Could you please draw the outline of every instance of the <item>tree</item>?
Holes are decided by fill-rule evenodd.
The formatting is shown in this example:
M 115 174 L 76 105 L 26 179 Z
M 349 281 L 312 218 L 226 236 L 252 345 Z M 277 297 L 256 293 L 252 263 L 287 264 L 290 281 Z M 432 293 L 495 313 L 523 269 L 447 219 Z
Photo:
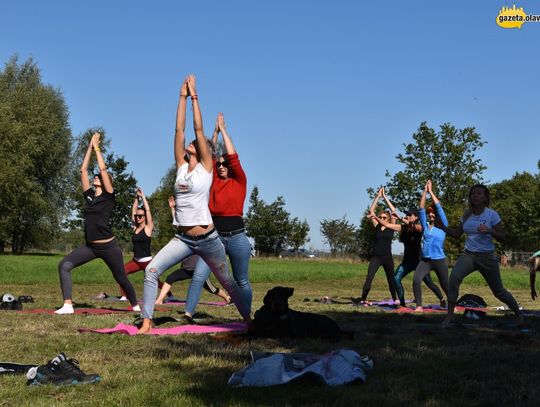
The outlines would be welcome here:
M 282 196 L 278 196 L 274 202 L 270 204 L 266 204 L 263 200 L 259 198 L 259 190 L 255 185 L 250 196 L 250 206 L 245 219 L 247 234 L 255 239 L 257 249 L 260 253 L 277 255 L 289 244 L 301 246 L 305 243 L 309 227 L 306 221 L 300 223 L 297 218 L 290 220 L 290 214 L 285 209 L 285 201 Z M 304 235 L 304 242 L 301 242 L 302 235 Z
M 517 251 L 537 251 L 540 246 L 540 200 L 538 200 L 538 196 L 540 188 L 540 176 L 526 172 L 522 173 L 516 173 L 511 179 L 502 181 L 490 186 L 491 201 L 491 205 L 500 215 L 504 223 L 507 234 L 507 238 L 504 247 Z
M 171 212 L 168 203 L 168 197 L 174 195 L 174 184 L 176 176 L 176 166 L 174 163 L 167 171 L 166 175 L 161 179 L 160 186 L 148 198 L 154 221 L 154 232 L 152 240 L 152 248 L 156 251 L 168 243 L 170 239 L 174 236 L 175 230 L 172 224 Z
M 332 255 L 341 254 L 354 254 L 357 250 L 357 231 L 355 226 L 347 221 L 344 216 L 340 219 L 335 219 L 329 220 L 325 219 L 320 222 L 320 230 L 325 239 L 325 241 L 330 247 Z
M 72 206 L 75 210 L 75 217 L 68 220 L 67 224 L 70 229 L 78 228 L 83 229 L 84 210 L 85 204 L 82 193 L 80 179 L 80 167 L 86 150 L 93 134 L 98 131 L 102 134 L 101 149 L 105 158 L 107 169 L 112 178 L 115 195 L 115 206 L 111 218 L 111 222 L 115 236 L 125 242 L 130 240 L 132 232 L 131 210 L 137 186 L 137 182 L 133 174 L 127 172 L 127 167 L 130 163 L 122 156 L 117 156 L 112 153 L 107 152 L 110 143 L 106 137 L 106 133 L 104 129 L 100 127 L 95 127 L 87 130 L 77 138 L 71 164 L 71 177 L 70 181 L 71 195 L 70 193 Z M 98 172 L 94 155 L 92 155 L 92 159 L 89 165 L 90 175 Z
M 67 179 L 67 170 L 72 141 L 68 120 L 69 113 L 61 91 L 42 82 L 40 71 L 36 63 L 31 58 L 20 65 L 16 55 L 5 64 L 4 70 L 0 72 L 0 156 L 0 214 L 0 252 L 4 249 L 6 243 L 11 243 L 13 253 L 21 254 L 27 247 L 49 248 L 60 231 L 60 221 L 66 213 Z
M 291 220 L 291 230 L 289 236 L 287 240 L 287 244 L 296 250 L 301 246 L 302 246 L 310 240 L 308 236 L 310 229 L 309 225 L 306 220 L 302 222 L 296 217 Z
M 417 132 L 413 134 L 413 143 L 404 144 L 404 151 L 396 156 L 397 161 L 404 165 L 404 169 L 392 175 L 387 171 L 386 175 L 388 179 L 385 189 L 387 195 L 397 208 L 404 210 L 411 207 L 417 207 L 420 197 L 420 193 L 427 180 L 431 179 L 451 225 L 457 223 L 464 209 L 468 191 L 471 186 L 482 181 L 482 174 L 486 167 L 482 163 L 480 159 L 476 157 L 476 152 L 486 143 L 473 127 L 458 129 L 448 123 L 443 124 L 437 132 L 422 121 Z M 446 239 L 446 245 L 448 254 L 456 254 L 460 249 L 460 243 L 452 239 Z M 368 192 L 372 196 L 375 190 L 369 187 Z
M 367 208 L 363 216 L 360 221 L 360 226 L 357 233 L 357 237 L 359 248 L 359 256 L 364 260 L 369 260 L 372 256 L 372 252 L 375 239 L 375 229 L 373 226 L 372 220 L 367 216 L 369 212 L 369 208 Z

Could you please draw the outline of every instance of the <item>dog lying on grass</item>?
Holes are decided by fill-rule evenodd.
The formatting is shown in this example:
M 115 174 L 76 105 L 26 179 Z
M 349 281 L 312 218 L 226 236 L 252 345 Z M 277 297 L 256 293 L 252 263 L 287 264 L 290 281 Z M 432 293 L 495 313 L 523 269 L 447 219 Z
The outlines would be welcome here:
M 342 332 L 337 323 L 327 316 L 291 310 L 288 304 L 288 298 L 293 295 L 294 288 L 284 287 L 274 287 L 268 291 L 263 300 L 264 305 L 260 309 L 255 312 L 253 326 L 250 332 L 253 336 L 259 337 L 280 338 L 298 338 L 311 337 L 338 340 L 343 332 Z

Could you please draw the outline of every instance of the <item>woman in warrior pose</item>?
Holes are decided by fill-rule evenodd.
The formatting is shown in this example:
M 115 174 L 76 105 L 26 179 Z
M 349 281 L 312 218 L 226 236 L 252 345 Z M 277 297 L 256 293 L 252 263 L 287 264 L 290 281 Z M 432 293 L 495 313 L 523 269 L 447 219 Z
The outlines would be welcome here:
M 212 182 L 213 163 L 211 150 L 213 146 L 211 141 L 204 136 L 201 111 L 196 90 L 195 76 L 191 75 L 182 83 L 178 107 L 174 147 L 177 175 L 174 188 L 176 205 L 175 218 L 178 224 L 175 236 L 168 244 L 159 251 L 145 270 L 144 293 L 144 302 L 142 312 L 143 322 L 138 334 L 150 333 L 155 302 L 157 295 L 157 282 L 160 275 L 170 267 L 192 254 L 198 254 L 206 263 L 231 297 L 239 312 L 246 322 L 251 322 L 250 309 L 243 297 L 237 284 L 230 274 L 227 267 L 225 249 L 214 226 L 208 206 L 210 189 Z M 187 97 L 191 98 L 193 109 L 193 120 L 196 139 L 186 147 L 184 135 Z M 188 315 L 187 322 L 192 322 Z
M 111 271 L 115 279 L 124 291 L 134 311 L 141 311 L 137 303 L 136 294 L 124 271 L 122 251 L 112 232 L 110 220 L 114 207 L 115 199 L 114 189 L 99 147 L 100 139 L 100 133 L 95 133 L 92 137 L 87 150 L 80 170 L 83 195 L 85 200 L 84 219 L 86 244 L 69 253 L 59 264 L 59 272 L 62 292 L 64 300 L 63 306 L 54 313 L 59 314 L 70 314 L 74 313 L 72 298 L 72 287 L 71 270 L 96 258 L 102 258 Z M 92 180 L 92 189 L 87 172 L 92 152 L 94 150 L 100 173 L 95 174 Z

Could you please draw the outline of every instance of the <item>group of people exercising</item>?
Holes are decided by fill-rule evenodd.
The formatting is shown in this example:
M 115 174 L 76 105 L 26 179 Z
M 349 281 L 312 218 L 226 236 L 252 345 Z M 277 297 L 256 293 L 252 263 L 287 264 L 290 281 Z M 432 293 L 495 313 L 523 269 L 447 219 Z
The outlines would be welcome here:
M 360 303 L 366 302 L 373 278 L 379 267 L 383 266 L 386 275 L 391 296 L 395 303 L 405 306 L 404 292 L 402 281 L 407 274 L 414 272 L 413 281 L 413 290 L 417 312 L 423 312 L 423 306 L 421 285 L 422 281 L 432 290 L 439 300 L 442 307 L 447 307 L 448 313 L 442 325 L 447 326 L 452 323 L 460 285 L 465 277 L 475 271 L 479 271 L 488 284 L 495 297 L 505 304 L 515 313 L 518 323 L 523 323 L 523 317 L 515 298 L 503 287 L 498 260 L 495 254 L 494 239 L 503 242 L 506 236 L 502 221 L 498 213 L 490 208 L 490 193 L 486 186 L 478 184 L 471 187 L 468 196 L 468 208 L 463 214 L 457 227 L 450 228 L 443 208 L 433 189 L 432 181 L 427 180 L 419 204 L 419 210 L 408 209 L 401 218 L 395 208 L 386 196 L 384 188 L 380 189 L 374 199 L 368 215 L 372 220 L 375 231 L 373 254 L 368 266 L 368 272 L 363 288 L 361 297 L 356 300 Z M 449 276 L 444 246 L 446 235 L 459 239 L 464 233 L 466 237 L 464 251 L 458 258 Z M 391 246 L 393 236 L 396 231 L 400 233 L 399 239 L 404 245 L 403 260 L 394 273 Z M 431 271 L 435 272 L 447 300 L 443 296 L 442 292 L 433 282 L 430 276 Z M 381 198 L 386 202 L 389 209 L 374 213 Z M 429 193 L 433 203 L 426 208 L 426 201 Z M 531 283 L 532 291 L 535 284 Z
M 128 300 L 134 311 L 141 311 L 143 322 L 138 333 L 150 333 L 155 305 L 163 303 L 175 281 L 190 279 L 184 318 L 191 323 L 203 287 L 208 291 L 221 297 L 228 303 L 233 302 L 245 322 L 251 323 L 252 291 L 248 275 L 251 251 L 242 216 L 246 193 L 247 179 L 221 113 L 217 117 L 212 139 L 207 139 L 204 134 L 195 76 L 190 74 L 182 83 L 177 110 L 174 149 L 176 168 L 174 195 L 168 199 L 175 231 L 174 237 L 152 258 L 150 246 L 154 226 L 150 207 L 142 190 L 137 190 L 132 209 L 133 235 L 133 259 L 124 265 L 121 248 L 113 234 L 110 221 L 115 199 L 113 183 L 100 150 L 100 133 L 92 136 L 81 167 L 81 182 L 85 201 L 84 216 L 86 244 L 70 252 L 59 264 L 60 280 L 64 303 L 56 314 L 73 314 L 71 270 L 96 258 L 103 258 L 121 289 L 122 300 Z M 500 216 L 489 207 L 490 197 L 488 188 L 479 184 L 470 189 L 468 197 L 469 206 L 457 227 L 450 229 L 442 206 L 434 192 L 432 182 L 427 180 L 418 208 L 408 209 L 401 218 L 381 187 L 370 206 L 369 216 L 375 229 L 373 252 L 359 302 L 366 302 L 375 275 L 380 266 L 384 267 L 391 296 L 395 303 L 405 306 L 402 278 L 414 271 L 413 288 L 417 311 L 422 311 L 422 281 L 434 292 L 443 307 L 448 306 L 448 313 L 443 325 L 451 324 L 461 282 L 466 276 L 476 270 L 480 272 L 497 298 L 507 304 L 521 322 L 523 318 L 515 299 L 503 286 L 493 240 L 504 241 L 505 233 Z M 465 248 L 449 276 L 444 247 L 446 235 L 459 239 L 464 232 L 466 236 Z M 141 270 L 145 271 L 142 309 L 138 303 L 135 291 L 127 275 Z M 403 260 L 394 273 L 391 243 L 395 232 L 399 232 L 400 241 L 404 244 Z M 192 105 L 195 139 L 186 146 L 185 137 L 186 111 L 188 98 Z M 89 180 L 88 167 L 93 152 L 100 170 Z M 183 266 L 169 275 L 163 285 L 159 278 L 165 271 L 179 263 Z M 226 153 L 218 158 L 214 155 L 220 133 Z M 434 270 L 447 300 L 429 275 Z M 224 289 L 217 288 L 208 280 L 212 272 Z M 388 210 L 375 212 L 381 198 L 387 203 Z M 426 208 L 428 193 L 434 203 Z M 227 255 L 233 272 L 228 271 Z M 534 280 L 531 276 L 531 288 L 534 292 Z

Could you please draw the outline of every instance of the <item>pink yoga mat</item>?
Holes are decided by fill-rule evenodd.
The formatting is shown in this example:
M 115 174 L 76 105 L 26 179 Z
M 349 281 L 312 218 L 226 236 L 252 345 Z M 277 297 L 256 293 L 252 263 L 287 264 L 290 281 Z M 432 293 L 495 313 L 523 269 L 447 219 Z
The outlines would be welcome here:
M 102 308 L 75 308 L 74 310 L 76 315 L 87 314 L 110 314 L 119 313 L 134 312 L 129 309 L 124 309 Z M 44 309 L 36 308 L 38 309 L 22 310 L 17 312 L 23 313 L 32 314 L 54 314 L 55 310 L 53 309 Z
M 176 301 L 167 301 L 160 305 L 166 306 L 169 305 L 174 306 L 185 305 L 187 301 L 183 300 L 178 300 Z M 224 306 L 228 305 L 225 301 L 217 302 L 206 302 L 202 301 L 197 304 L 200 305 L 220 306 Z
M 428 305 L 427 307 L 423 307 L 422 313 L 446 313 L 448 310 L 437 305 Z M 463 312 L 467 309 L 471 310 L 487 312 L 490 310 L 486 308 L 477 308 L 457 306 L 456 305 L 455 310 L 459 312 Z M 407 307 L 401 307 L 396 309 L 390 311 L 390 312 L 403 313 L 414 313 L 416 309 Z
M 201 334 L 223 332 L 230 332 L 247 331 L 247 324 L 240 322 L 234 322 L 232 323 L 209 325 L 184 325 L 168 328 L 152 328 L 150 335 L 169 335 L 192 334 Z M 80 332 L 90 332 L 104 334 L 118 333 L 133 336 L 139 329 L 135 326 L 121 323 L 113 328 L 97 329 L 81 328 L 77 330 Z

